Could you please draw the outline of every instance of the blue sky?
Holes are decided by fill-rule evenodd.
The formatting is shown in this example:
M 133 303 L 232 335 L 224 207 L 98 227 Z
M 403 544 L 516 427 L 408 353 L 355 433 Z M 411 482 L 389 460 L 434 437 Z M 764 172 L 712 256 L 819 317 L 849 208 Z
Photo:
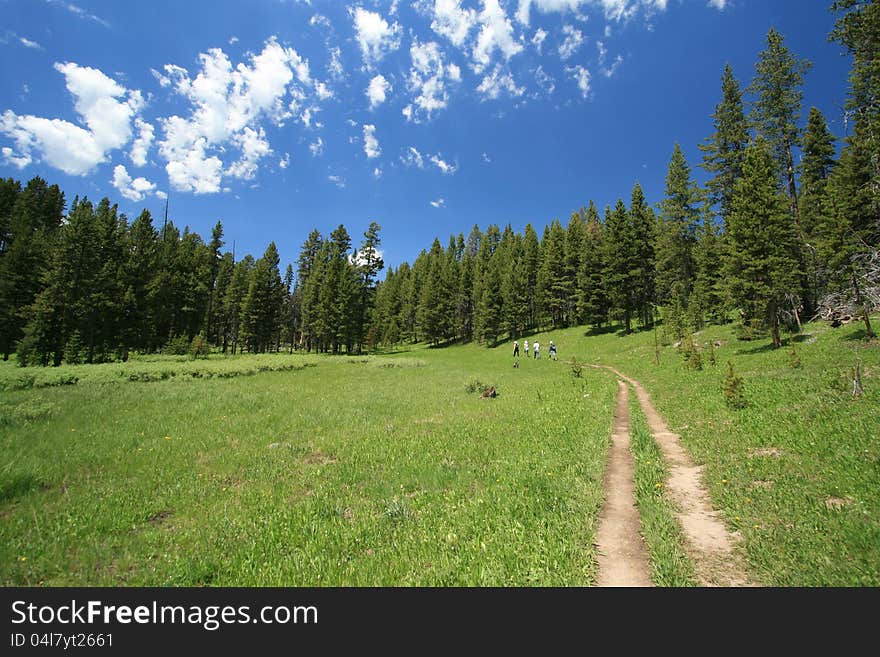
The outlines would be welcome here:
M 662 200 L 666 168 L 676 140 L 681 144 L 698 181 L 704 180 L 697 145 L 713 132 L 711 114 L 720 99 L 720 76 L 727 61 L 744 88 L 750 82 L 769 27 L 777 28 L 794 54 L 814 62 L 804 84 L 804 119 L 811 104 L 823 111 L 833 133 L 842 137 L 849 59 L 826 38 L 834 19 L 827 0 L 365 0 L 353 3 L 330 0 L 171 1 L 0 0 L 3 22 L 0 33 L 0 176 L 26 180 L 39 174 L 72 196 L 109 197 L 132 219 L 146 206 L 160 225 L 167 192 L 171 219 L 208 237 L 215 221 L 222 220 L 228 248 L 259 257 L 271 239 L 278 245 L 283 265 L 294 261 L 308 232 L 315 227 L 326 235 L 343 222 L 357 245 L 370 221 L 379 222 L 386 265 L 411 260 L 434 239 L 495 223 L 521 229 L 530 221 L 539 231 L 555 217 L 564 221 L 592 198 L 600 208 L 628 196 L 637 179 L 651 204 Z

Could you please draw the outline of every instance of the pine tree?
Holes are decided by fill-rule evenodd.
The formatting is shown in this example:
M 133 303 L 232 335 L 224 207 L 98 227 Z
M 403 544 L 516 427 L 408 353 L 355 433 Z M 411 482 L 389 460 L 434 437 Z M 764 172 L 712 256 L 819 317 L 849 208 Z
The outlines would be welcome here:
M 606 211 L 606 223 L 605 284 L 612 309 L 621 315 L 626 333 L 632 333 L 632 316 L 636 309 L 638 258 L 638 253 L 635 235 L 626 207 L 621 198 L 619 199 L 613 212 Z
M 741 177 L 745 150 L 748 144 L 748 128 L 743 109 L 742 93 L 730 66 L 726 63 L 722 79 L 722 99 L 712 115 L 716 132 L 698 147 L 704 153 L 702 167 L 714 176 L 706 183 L 711 205 L 720 204 L 720 213 L 726 223 L 728 217 L 735 183 Z
M 670 161 L 666 180 L 665 197 L 662 203 L 662 211 L 657 244 L 657 277 L 658 299 L 661 304 L 670 304 L 675 297 L 678 305 L 687 308 L 696 275 L 696 269 L 693 254 L 699 217 L 697 206 L 699 192 L 690 177 L 690 170 L 677 142 Z
M 571 292 L 569 282 L 566 275 L 566 233 L 560 222 L 555 218 L 545 230 L 541 245 L 541 262 L 538 274 L 538 289 L 539 305 L 543 315 L 555 329 L 565 325 L 565 312 Z
M 357 269 L 359 277 L 359 292 L 356 323 L 356 341 L 358 353 L 362 352 L 374 304 L 378 274 L 384 267 L 384 262 L 378 249 L 381 243 L 379 235 L 381 227 L 377 222 L 373 221 L 369 225 L 366 231 L 358 254 Z
M 657 273 L 655 267 L 655 217 L 652 210 L 646 205 L 643 192 L 640 186 L 636 181 L 632 191 L 629 215 L 633 233 L 635 254 L 635 268 L 633 272 L 635 288 L 634 305 L 639 312 L 642 325 L 647 326 L 652 323 L 652 307 L 655 296 L 655 281 Z
M 785 198 L 779 191 L 775 165 L 767 143 L 761 136 L 747 149 L 742 178 L 736 183 L 728 234 L 728 252 L 725 270 L 730 297 L 741 307 L 747 320 L 759 319 L 769 327 L 774 347 L 780 347 L 779 314 L 786 308 L 789 298 L 798 292 L 800 275 L 796 233 L 787 211 Z
M 834 138 L 827 129 L 825 118 L 817 108 L 811 107 L 809 114 L 807 128 L 804 134 L 800 178 L 799 207 L 802 233 L 804 241 L 804 261 L 808 282 L 805 292 L 807 297 L 805 307 L 811 316 L 825 283 L 820 278 L 824 266 L 818 260 L 817 243 L 818 229 L 828 205 L 827 194 L 827 180 L 835 163 L 835 153 Z
M 247 294 L 242 303 L 242 314 L 245 339 L 251 352 L 260 353 L 270 350 L 277 346 L 284 292 L 284 287 L 279 270 L 279 256 L 274 242 L 270 242 L 263 256 L 255 264 L 251 274 Z
M 5 224 L 2 253 L 0 260 L 0 349 L 5 361 L 14 350 L 16 341 L 22 337 L 28 314 L 28 309 L 44 285 L 44 278 L 64 212 L 64 195 L 56 185 L 50 186 L 43 178 L 35 177 L 19 192 L 12 186 L 6 192 L 4 202 L 10 214 L 3 220 Z
M 798 126 L 801 108 L 803 77 L 812 65 L 809 61 L 796 59 L 784 44 L 782 35 L 771 27 L 767 37 L 767 48 L 761 52 L 755 67 L 756 75 L 748 90 L 756 97 L 750 118 L 758 133 L 768 141 L 773 154 L 779 181 L 788 195 L 791 216 L 795 224 L 799 225 L 799 218 L 793 149 L 800 145 L 800 130 Z
M 607 320 L 608 306 L 604 277 L 604 256 L 606 248 L 604 241 L 604 228 L 594 204 L 591 200 L 586 215 L 586 223 L 584 245 L 584 255 L 580 274 L 578 280 L 579 297 L 578 302 L 578 312 L 582 321 L 596 327 L 600 326 Z
M 722 324 L 725 320 L 723 278 L 722 274 L 724 247 L 723 238 L 715 221 L 708 201 L 703 207 L 703 220 L 694 249 L 694 262 L 696 266 L 696 277 L 690 303 L 696 306 L 701 322 L 707 320 Z
M 584 253 L 583 249 L 585 228 L 584 217 L 587 211 L 583 210 L 572 214 L 566 230 L 565 249 L 565 263 L 564 276 L 566 296 L 564 308 L 564 325 L 572 326 L 578 323 L 577 305 L 578 301 L 578 275 L 582 267 Z
M 538 274 L 541 260 L 541 249 L 538 236 L 532 225 L 528 222 L 524 228 L 523 241 L 523 254 L 524 276 L 526 280 L 526 293 L 528 308 L 528 314 L 526 324 L 526 329 L 535 329 L 537 325 L 538 304 L 537 299 Z

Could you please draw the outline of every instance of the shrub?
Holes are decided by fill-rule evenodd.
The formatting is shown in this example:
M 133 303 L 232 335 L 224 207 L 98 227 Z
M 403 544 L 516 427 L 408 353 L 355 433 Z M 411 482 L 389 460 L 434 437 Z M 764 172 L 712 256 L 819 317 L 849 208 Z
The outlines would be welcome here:
M 735 374 L 732 362 L 728 361 L 728 372 L 722 387 L 725 400 L 728 407 L 734 409 L 741 409 L 748 406 L 743 393 L 743 380 Z

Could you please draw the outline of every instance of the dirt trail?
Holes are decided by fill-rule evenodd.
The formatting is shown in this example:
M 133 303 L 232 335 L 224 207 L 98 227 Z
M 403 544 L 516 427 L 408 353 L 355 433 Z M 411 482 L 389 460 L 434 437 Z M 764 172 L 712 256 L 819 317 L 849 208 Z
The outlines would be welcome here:
M 690 556 L 701 585 L 706 586 L 753 586 L 741 558 L 734 548 L 739 539 L 738 535 L 727 530 L 718 511 L 713 509 L 710 499 L 702 481 L 702 467 L 694 464 L 680 442 L 680 436 L 670 431 L 665 422 L 652 403 L 646 390 L 639 382 L 624 375 L 614 368 L 606 366 L 591 366 L 609 370 L 633 386 L 650 429 L 664 456 L 669 468 L 669 475 L 666 488 L 672 500 L 678 508 L 677 516 L 685 538 L 687 552 Z
M 635 500 L 633 477 L 633 459 L 630 447 L 628 386 L 620 380 L 613 425 L 612 440 L 604 483 L 606 498 L 599 520 L 596 536 L 598 571 L 597 586 L 628 586 L 643 587 L 652 586 L 647 552 L 641 533 L 640 515 Z

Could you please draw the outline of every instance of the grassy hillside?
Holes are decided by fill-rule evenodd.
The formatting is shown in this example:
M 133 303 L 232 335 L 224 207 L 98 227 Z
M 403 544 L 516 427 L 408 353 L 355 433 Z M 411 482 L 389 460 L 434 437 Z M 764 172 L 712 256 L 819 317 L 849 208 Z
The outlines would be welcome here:
M 713 367 L 705 350 L 703 370 L 689 370 L 673 346 L 662 347 L 655 365 L 654 333 L 585 335 L 584 328 L 542 334 L 542 360 L 525 360 L 513 369 L 509 347 L 420 348 L 367 358 L 274 355 L 193 362 L 171 359 L 43 370 L 0 365 L 0 581 L 5 585 L 589 585 L 594 579 L 593 531 L 599 508 L 616 386 L 610 373 L 586 368 L 576 378 L 568 359 L 613 365 L 643 383 L 696 462 L 704 464 L 706 485 L 729 526 L 741 533 L 746 558 L 757 580 L 770 585 L 880 585 L 880 347 L 864 342 L 856 324 L 835 329 L 812 323 L 781 351 L 734 339 L 732 327 L 711 327 L 696 336 L 700 344 L 718 343 Z M 656 581 L 667 586 L 693 583 L 669 509 L 660 494 L 663 466 L 637 414 L 633 429 L 640 505 Z M 743 380 L 747 408 L 730 410 L 720 389 L 729 360 Z M 853 400 L 849 370 L 860 358 L 864 395 Z M 495 385 L 500 396 L 481 400 L 476 383 Z M 546 359 L 549 338 L 559 346 L 559 362 Z M 68 385 L 40 385 L 66 378 Z

